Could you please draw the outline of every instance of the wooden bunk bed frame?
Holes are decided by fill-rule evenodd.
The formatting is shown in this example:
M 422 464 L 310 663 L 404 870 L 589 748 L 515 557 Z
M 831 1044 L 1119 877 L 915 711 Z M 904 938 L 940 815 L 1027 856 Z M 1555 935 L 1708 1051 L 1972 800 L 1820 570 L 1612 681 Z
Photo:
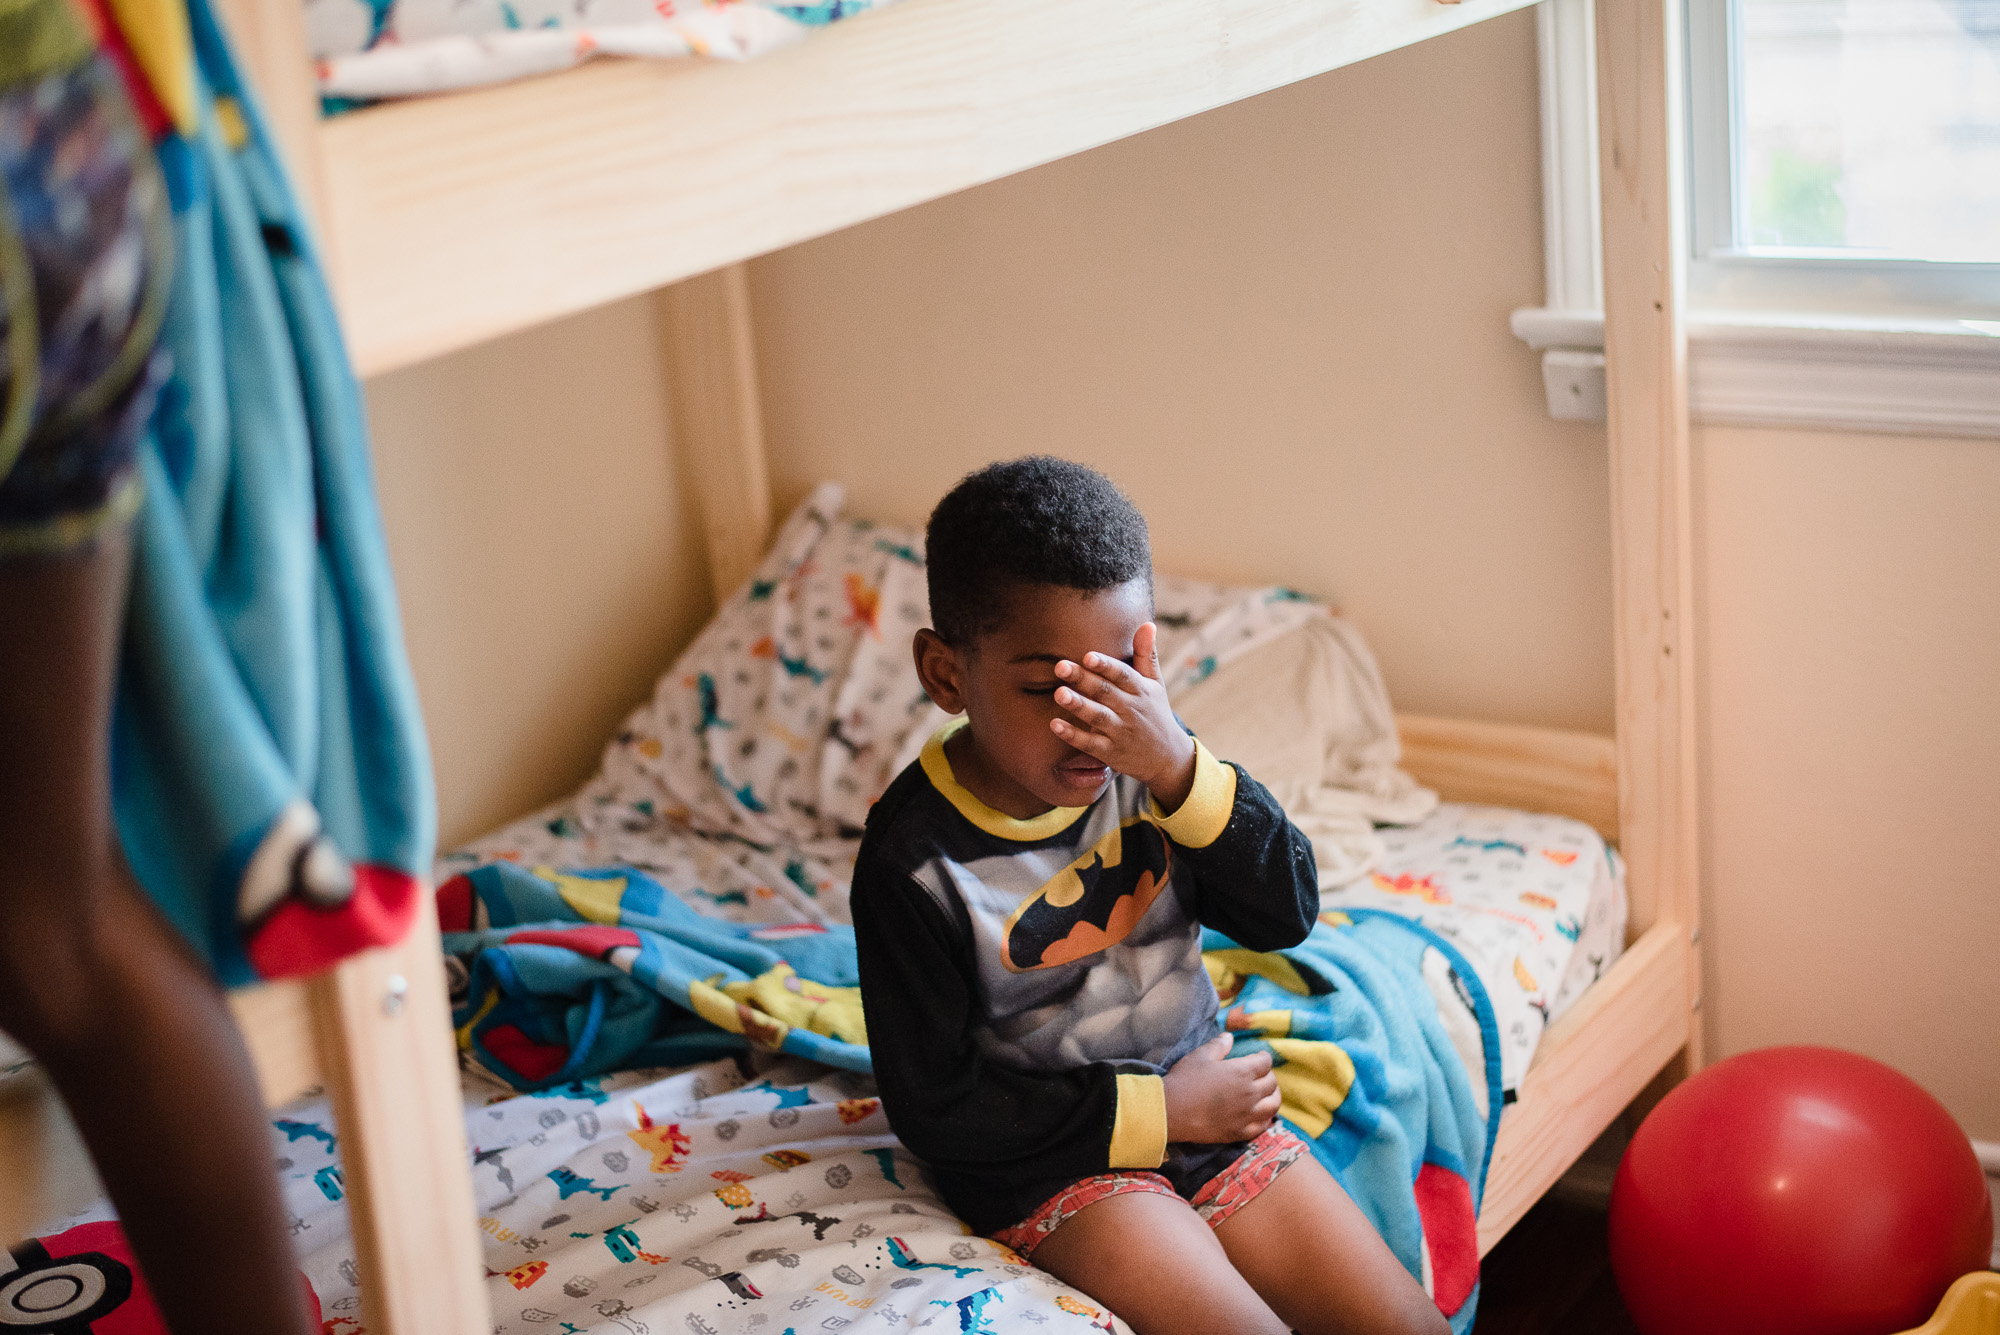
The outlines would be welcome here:
M 616 299 L 656 290 L 675 441 L 697 486 L 718 600 L 752 571 L 773 529 L 744 260 L 1524 6 L 1511 0 L 910 0 L 744 66 L 605 62 L 523 83 L 385 106 L 320 123 L 298 0 L 224 0 L 227 22 L 322 232 L 356 366 L 367 377 Z M 1700 1063 L 1698 862 L 1685 351 L 1681 297 L 1680 20 L 1678 0 L 1600 0 L 1597 27 L 1615 627 L 1616 737 L 1403 715 L 1404 766 L 1446 797 L 1575 815 L 1619 843 L 1630 879 L 1630 946 L 1614 966 L 1547 1030 L 1498 1135 L 1478 1234 L 1483 1255 L 1626 1106 Z M 371 1335 L 481 1335 L 489 1328 L 435 922 L 426 914 L 409 940 L 302 983 L 258 987 L 233 998 L 268 1098 L 275 1105 L 323 1083 L 335 1102 Z M 18 1237 L 71 1201 L 88 1174 L 58 1109 L 27 1079 L 0 1084 L 0 1231 Z

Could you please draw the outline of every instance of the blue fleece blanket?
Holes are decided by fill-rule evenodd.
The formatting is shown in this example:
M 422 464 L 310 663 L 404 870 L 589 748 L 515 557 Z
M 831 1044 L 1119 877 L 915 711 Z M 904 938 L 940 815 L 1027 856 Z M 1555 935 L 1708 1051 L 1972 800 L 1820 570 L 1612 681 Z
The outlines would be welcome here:
M 468 966 L 455 1014 L 461 1044 L 494 1072 L 523 1090 L 550 1088 L 623 1068 L 686 1062 L 752 1046 L 802 1055 L 852 1070 L 869 1070 L 852 933 L 843 927 L 738 925 L 701 916 L 644 874 L 628 868 L 562 871 L 495 863 L 449 881 L 438 892 L 446 950 Z M 1447 1035 L 1424 965 L 1428 953 L 1439 955 L 1483 1030 L 1485 1108 L 1500 1107 L 1497 1029 L 1483 987 L 1453 946 L 1420 925 L 1393 914 L 1327 913 L 1303 944 L 1283 952 L 1248 952 L 1217 932 L 1204 934 L 1204 958 L 1219 988 L 1224 1026 L 1237 1036 L 1236 1054 L 1269 1049 L 1283 1094 L 1283 1116 L 1345 1188 L 1461 1333 L 1470 1329 L 1476 1304 L 1478 1260 L 1475 1220 L 1494 1133 Z
M 169 130 L 155 148 L 174 214 L 175 276 L 160 342 L 172 362 L 140 454 L 145 496 L 134 529 L 134 565 L 113 739 L 113 793 L 123 848 L 141 883 L 226 983 L 312 972 L 355 950 L 397 939 L 414 918 L 435 835 L 429 762 L 372 485 L 365 416 L 309 229 L 206 0 L 190 0 L 197 121 L 187 136 Z

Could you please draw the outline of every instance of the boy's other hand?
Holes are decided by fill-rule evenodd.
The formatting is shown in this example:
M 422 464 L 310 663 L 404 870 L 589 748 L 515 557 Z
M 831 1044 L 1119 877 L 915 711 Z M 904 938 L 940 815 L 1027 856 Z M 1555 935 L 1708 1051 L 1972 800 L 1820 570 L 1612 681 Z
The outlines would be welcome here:
M 1234 1038 L 1226 1033 L 1187 1054 L 1168 1071 L 1163 1080 L 1169 1142 L 1228 1143 L 1253 1139 L 1267 1129 L 1279 1112 L 1281 1097 L 1268 1052 L 1257 1052 L 1241 1058 L 1227 1058 Z
M 1134 638 L 1133 666 L 1097 653 L 1087 654 L 1082 664 L 1063 659 L 1053 670 L 1066 684 L 1055 691 L 1054 701 L 1076 719 L 1051 719 L 1051 728 L 1062 740 L 1145 784 L 1163 811 L 1176 812 L 1192 790 L 1195 766 L 1194 742 L 1172 713 L 1159 672 L 1156 649 L 1157 627 L 1150 621 L 1140 627 Z

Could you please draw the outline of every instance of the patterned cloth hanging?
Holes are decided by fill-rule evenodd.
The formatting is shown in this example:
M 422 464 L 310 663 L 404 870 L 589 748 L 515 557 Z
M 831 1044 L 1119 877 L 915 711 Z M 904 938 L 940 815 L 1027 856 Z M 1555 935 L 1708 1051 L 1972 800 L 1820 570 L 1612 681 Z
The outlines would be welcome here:
M 206 0 L 79 0 L 96 21 L 106 53 L 127 77 L 141 120 L 153 135 L 174 218 L 175 274 L 159 345 L 172 363 L 140 454 L 144 496 L 134 527 L 134 568 L 113 740 L 113 798 L 124 848 L 137 877 L 227 984 L 312 972 L 358 949 L 399 939 L 412 921 L 435 838 L 430 766 L 402 637 L 367 452 L 365 417 L 313 241 L 265 127 Z

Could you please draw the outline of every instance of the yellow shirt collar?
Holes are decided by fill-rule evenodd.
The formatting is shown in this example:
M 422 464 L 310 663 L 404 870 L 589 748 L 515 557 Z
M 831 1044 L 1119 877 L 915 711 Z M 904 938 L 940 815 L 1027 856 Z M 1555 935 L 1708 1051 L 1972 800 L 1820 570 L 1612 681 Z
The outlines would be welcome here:
M 1089 810 L 1089 806 L 1070 808 L 1056 807 L 1036 817 L 1024 820 L 1010 816 L 989 806 L 963 786 L 955 777 L 944 749 L 945 742 L 968 723 L 963 716 L 953 719 L 931 737 L 921 753 L 920 764 L 931 784 L 968 820 L 985 832 L 1001 838 L 1025 842 L 1046 839 L 1062 832 Z

